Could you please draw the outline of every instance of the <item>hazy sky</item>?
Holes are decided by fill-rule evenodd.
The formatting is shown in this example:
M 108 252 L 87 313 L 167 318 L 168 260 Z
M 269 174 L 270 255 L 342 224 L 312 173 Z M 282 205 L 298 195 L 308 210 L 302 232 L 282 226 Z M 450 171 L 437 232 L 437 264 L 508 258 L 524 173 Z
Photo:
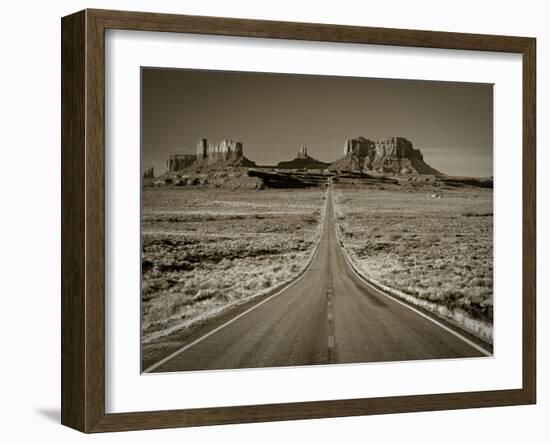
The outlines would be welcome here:
M 260 165 L 270 165 L 295 158 L 300 145 L 305 144 L 311 157 L 331 163 L 341 156 L 345 139 L 363 136 L 374 141 L 389 136 L 405 137 L 421 150 L 427 163 L 442 172 L 453 175 L 492 176 L 493 122 L 493 86 L 489 84 L 475 84 L 442 82 L 276 74 L 142 68 L 142 165 L 155 167 L 155 174 L 164 173 L 166 158 L 172 154 L 194 153 L 199 138 L 215 141 L 225 138 L 243 141 L 244 155 Z

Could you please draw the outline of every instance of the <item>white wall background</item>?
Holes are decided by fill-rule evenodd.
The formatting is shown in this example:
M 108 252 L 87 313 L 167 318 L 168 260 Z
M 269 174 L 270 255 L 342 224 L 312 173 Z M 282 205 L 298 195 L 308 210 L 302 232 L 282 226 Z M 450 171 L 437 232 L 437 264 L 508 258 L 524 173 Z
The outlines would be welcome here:
M 550 208 L 546 191 L 550 185 L 550 174 L 544 173 L 550 165 L 550 155 L 543 147 L 550 144 L 550 129 L 545 124 L 550 118 L 550 86 L 545 79 L 550 78 L 550 31 L 545 2 L 526 0 L 521 2 L 464 0 L 454 3 L 428 0 L 379 2 L 341 0 L 335 2 L 280 0 L 267 3 L 242 0 L 134 1 L 106 0 L 51 0 L 47 2 L 20 0 L 3 4 L 1 33 L 2 65 L 0 72 L 0 168 L 2 180 L 0 187 L 0 274 L 2 361 L 0 376 L 1 435 L 4 440 L 42 439 L 63 441 L 85 439 L 83 435 L 59 425 L 60 363 L 60 17 L 86 7 L 358 25 L 533 36 L 538 38 L 538 179 L 539 337 L 539 403 L 535 406 L 361 417 L 110 434 L 92 436 L 97 440 L 210 440 L 269 441 L 310 439 L 327 440 L 350 438 L 437 441 L 491 440 L 508 441 L 524 440 L 541 441 L 549 437 L 550 385 L 545 374 L 550 368 L 550 326 L 543 314 L 550 306 L 544 295 L 550 291 L 550 278 L 543 271 L 549 264 L 549 230 L 542 227 L 550 222 Z

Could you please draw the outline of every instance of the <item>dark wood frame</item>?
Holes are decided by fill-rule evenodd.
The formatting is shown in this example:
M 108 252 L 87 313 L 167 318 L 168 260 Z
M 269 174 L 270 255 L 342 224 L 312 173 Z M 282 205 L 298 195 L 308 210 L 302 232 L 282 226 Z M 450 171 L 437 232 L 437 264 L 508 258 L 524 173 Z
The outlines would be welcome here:
M 62 18 L 62 339 L 62 423 L 84 432 L 97 432 L 315 418 L 528 404 L 536 402 L 536 196 L 536 40 L 532 38 L 332 25 L 100 10 L 85 10 Z M 523 385 L 520 389 L 308 402 L 179 410 L 107 414 L 105 410 L 105 319 L 104 315 L 105 185 L 104 157 L 105 153 L 105 80 L 105 29 L 156 31 L 318 41 L 519 53 L 523 55 Z

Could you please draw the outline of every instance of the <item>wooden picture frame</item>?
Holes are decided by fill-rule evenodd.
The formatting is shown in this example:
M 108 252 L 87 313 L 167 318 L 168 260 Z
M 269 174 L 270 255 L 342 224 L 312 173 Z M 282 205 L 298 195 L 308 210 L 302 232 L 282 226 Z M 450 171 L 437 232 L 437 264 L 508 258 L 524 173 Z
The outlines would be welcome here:
M 85 10 L 62 18 L 62 342 L 62 424 L 84 432 L 99 432 L 346 416 L 528 404 L 536 403 L 536 315 L 535 302 L 536 280 L 536 94 L 536 40 L 532 38 L 302 23 L 99 10 Z M 105 161 L 105 29 L 115 29 L 315 41 L 516 53 L 523 56 L 523 358 L 523 386 L 519 389 L 290 403 L 108 414 L 105 410 Z

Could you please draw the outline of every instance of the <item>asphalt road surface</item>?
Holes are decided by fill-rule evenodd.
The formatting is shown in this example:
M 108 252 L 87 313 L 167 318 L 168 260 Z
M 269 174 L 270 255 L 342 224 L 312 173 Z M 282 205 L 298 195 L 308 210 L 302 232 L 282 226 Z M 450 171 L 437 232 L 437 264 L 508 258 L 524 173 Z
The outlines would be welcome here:
M 148 368 L 145 372 L 157 372 L 310 365 L 317 364 L 393 361 L 487 356 L 491 354 L 468 337 L 386 295 L 369 285 L 354 272 L 347 260 L 337 238 L 333 214 L 332 187 L 329 187 L 322 237 L 313 260 L 303 275 L 285 289 L 226 322 L 212 332 L 195 340 Z

